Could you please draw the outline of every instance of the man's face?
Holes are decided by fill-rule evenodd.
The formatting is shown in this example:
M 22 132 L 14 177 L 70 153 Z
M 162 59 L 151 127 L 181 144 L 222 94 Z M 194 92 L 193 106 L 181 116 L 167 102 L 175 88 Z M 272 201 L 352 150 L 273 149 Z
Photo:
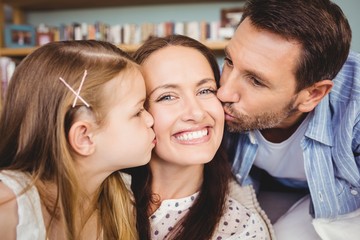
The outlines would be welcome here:
M 301 101 L 301 97 L 295 92 L 296 88 L 295 71 L 301 48 L 300 44 L 282 38 L 275 34 L 262 30 L 256 29 L 251 23 L 249 19 L 245 19 L 238 28 L 234 36 L 229 43 L 225 51 L 226 55 L 222 75 L 220 81 L 220 87 L 217 94 L 218 98 L 223 102 L 227 124 L 230 131 L 243 131 L 256 129 L 277 128 L 285 128 L 290 126 L 298 119 L 301 114 L 298 110 L 298 106 Z

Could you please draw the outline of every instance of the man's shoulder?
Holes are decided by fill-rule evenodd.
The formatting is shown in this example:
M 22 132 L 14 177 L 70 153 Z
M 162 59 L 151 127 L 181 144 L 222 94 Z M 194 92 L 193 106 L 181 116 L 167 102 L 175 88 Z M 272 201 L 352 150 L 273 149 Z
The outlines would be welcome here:
M 353 82 L 358 85 L 360 84 L 360 53 L 355 52 L 351 51 L 348 56 L 348 57 L 343 66 L 335 78 L 334 77 L 335 86 L 335 88 L 337 84 L 342 84 L 345 82 Z
M 245 137 L 246 139 L 249 132 L 231 132 L 227 130 L 225 130 L 224 133 L 224 138 L 228 140 L 232 141 L 236 140 L 235 141 Z
M 332 103 L 340 101 L 343 102 L 356 101 L 360 100 L 360 53 L 355 52 L 351 51 L 346 61 L 341 69 L 337 75 L 333 80 L 334 84 L 333 88 L 330 93 L 330 100 Z
M 249 139 L 248 134 L 248 132 L 230 132 L 226 130 L 224 131 L 223 144 L 224 145 L 226 150 L 231 151 L 232 151 L 236 148 L 239 143 L 244 144 L 244 142 L 248 140 Z

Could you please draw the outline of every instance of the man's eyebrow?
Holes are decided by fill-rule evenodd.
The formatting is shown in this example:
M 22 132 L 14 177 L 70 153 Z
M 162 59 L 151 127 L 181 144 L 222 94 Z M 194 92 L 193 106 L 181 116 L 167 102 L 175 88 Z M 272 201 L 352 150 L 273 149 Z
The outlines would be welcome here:
M 224 50 L 225 56 L 228 57 L 230 56 L 229 51 L 227 45 Z
M 249 75 L 253 76 L 259 80 L 264 84 L 268 86 L 270 86 L 273 84 L 269 80 L 264 74 L 260 72 L 255 69 L 249 69 L 245 71 L 246 76 L 247 75 Z M 230 54 L 227 45 L 224 49 L 225 56 L 230 58 Z

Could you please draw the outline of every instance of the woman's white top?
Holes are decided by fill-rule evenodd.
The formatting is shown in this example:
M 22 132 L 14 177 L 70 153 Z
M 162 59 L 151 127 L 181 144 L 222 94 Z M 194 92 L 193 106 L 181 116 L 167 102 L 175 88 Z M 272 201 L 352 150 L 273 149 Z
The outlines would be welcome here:
M 46 230 L 42 214 L 40 198 L 36 187 L 33 186 L 23 194 L 23 191 L 28 185 L 31 181 L 30 176 L 25 173 L 17 171 L 0 171 L 0 180 L 7 186 L 15 193 L 17 202 L 18 210 L 18 224 L 16 230 L 16 239 L 21 240 L 42 240 L 46 239 Z
M 224 215 L 223 215 L 211 240 L 221 240 L 225 239 L 229 240 L 236 239 L 268 239 L 267 228 L 260 219 L 258 215 L 253 213 L 231 197 L 227 197 Z M 167 236 L 178 221 L 183 218 L 193 204 L 199 193 L 192 194 L 194 195 L 179 199 L 164 200 L 156 211 L 150 216 L 151 230 L 151 238 L 154 240 L 159 240 L 168 239 Z

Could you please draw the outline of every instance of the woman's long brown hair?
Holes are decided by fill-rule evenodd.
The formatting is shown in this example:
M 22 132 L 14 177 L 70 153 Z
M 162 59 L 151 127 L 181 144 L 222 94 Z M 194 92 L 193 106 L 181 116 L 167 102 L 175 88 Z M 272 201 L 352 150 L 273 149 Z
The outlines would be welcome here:
M 228 192 L 228 184 L 231 177 L 231 172 L 230 165 L 227 161 L 221 146 L 214 158 L 204 166 L 203 179 L 199 195 L 188 213 L 177 224 L 169 234 L 168 239 L 189 240 L 201 240 L 210 239 L 216 229 L 223 214 L 226 196 Z M 132 188 L 136 200 L 137 214 L 137 226 L 139 233 L 141 239 L 150 239 L 149 207 L 152 200 L 152 193 L 151 186 L 152 176 L 149 164 L 129 170 L 132 175 Z M 205 46 L 199 42 L 186 36 L 176 35 L 163 38 L 153 38 L 144 43 L 134 54 L 134 58 L 140 65 L 153 53 L 162 48 L 175 45 L 187 47 L 195 49 L 201 53 L 208 61 L 213 71 L 216 82 L 218 83 L 220 76 L 219 67 L 215 57 L 211 51 Z

